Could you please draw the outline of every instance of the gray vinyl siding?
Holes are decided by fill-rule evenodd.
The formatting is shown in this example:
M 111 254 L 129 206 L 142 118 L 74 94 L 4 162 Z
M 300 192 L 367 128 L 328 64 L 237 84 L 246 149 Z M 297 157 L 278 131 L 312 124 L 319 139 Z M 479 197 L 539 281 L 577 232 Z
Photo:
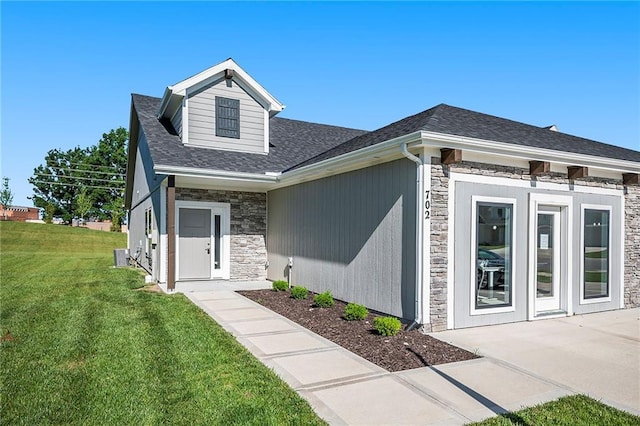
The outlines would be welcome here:
M 188 139 L 187 143 L 221 149 L 257 153 L 265 153 L 265 141 L 264 108 L 253 98 L 234 82 L 229 80 L 220 80 L 189 96 L 188 101 Z M 240 138 L 233 138 L 216 136 L 215 97 L 217 96 L 240 100 Z
M 145 135 L 141 129 L 138 136 L 138 146 L 137 150 L 131 204 L 133 209 L 136 204 L 149 195 L 150 191 L 155 189 L 167 175 L 156 174 L 153 169 L 153 164 Z
M 178 135 L 182 138 L 182 108 L 180 105 L 177 110 L 174 116 L 172 117 L 171 122 Z
M 157 174 L 153 170 L 153 166 L 145 135 L 141 128 L 138 137 L 138 148 L 137 148 L 131 208 L 129 215 L 128 230 L 128 246 L 130 251 L 130 255 L 133 256 L 138 246 L 143 250 L 140 259 L 142 264 L 149 269 L 149 265 L 146 259 L 145 252 L 146 247 L 145 220 L 145 210 L 152 207 L 153 225 L 154 232 L 158 233 L 155 237 L 159 242 L 160 206 L 160 198 L 159 185 L 166 176 Z M 154 257 L 153 264 L 158 265 L 158 253 L 151 253 Z
M 572 231 L 572 257 L 565 262 L 572 272 L 572 278 L 570 283 L 561 284 L 561 304 L 566 305 L 567 286 L 571 286 L 573 311 L 577 314 L 617 309 L 620 304 L 621 261 L 625 258 L 620 251 L 622 234 L 621 213 L 621 197 L 573 192 L 557 191 L 464 182 L 457 182 L 455 189 L 455 247 L 454 268 L 454 327 L 459 328 L 527 320 L 529 243 L 529 194 L 534 193 L 551 195 L 572 196 L 573 216 L 568 218 Z M 511 198 L 517 200 L 513 214 L 516 221 L 512 244 L 516 249 L 516 254 L 513 259 L 515 271 L 513 279 L 513 292 L 515 299 L 515 311 L 504 313 L 470 315 L 470 309 L 475 297 L 470 270 L 476 266 L 470 258 L 472 238 L 471 234 L 472 212 L 472 199 L 473 195 L 490 197 Z M 583 284 L 579 261 L 583 255 L 580 245 L 581 227 L 581 204 L 593 204 L 611 206 L 611 262 L 610 280 L 611 302 L 580 304 L 580 288 Z M 566 271 L 564 267 L 561 275 L 566 276 Z M 561 226 L 567 226 L 564 220 Z
M 293 257 L 292 284 L 302 285 L 315 292 L 330 290 L 335 297 L 345 301 L 363 304 L 370 309 L 413 320 L 415 307 L 415 190 L 415 164 L 403 159 L 388 163 L 268 192 L 267 248 L 269 262 L 268 279 L 286 279 L 286 266 L 288 257 Z

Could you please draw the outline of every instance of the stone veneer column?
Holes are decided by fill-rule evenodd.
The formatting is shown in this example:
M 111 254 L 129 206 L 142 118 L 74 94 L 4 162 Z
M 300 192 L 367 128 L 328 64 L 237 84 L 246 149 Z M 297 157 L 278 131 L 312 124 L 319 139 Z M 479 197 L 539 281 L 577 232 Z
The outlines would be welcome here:
M 631 308 L 640 306 L 640 186 L 635 186 L 631 185 L 626 187 L 625 202 L 625 254 L 624 279 L 625 283 L 624 292 L 624 304 L 625 308 Z
M 266 280 L 266 264 L 267 260 L 266 243 L 266 193 L 213 190 L 189 188 L 176 188 L 176 200 L 230 203 L 230 229 L 231 233 L 230 244 L 230 280 Z
M 432 157 L 431 172 L 431 245 L 430 249 L 431 259 L 431 269 L 430 273 L 431 279 L 430 310 L 431 326 L 429 331 L 441 331 L 447 329 L 447 295 L 448 241 L 448 186 L 449 180 L 444 169 L 448 166 L 443 166 L 438 157 Z

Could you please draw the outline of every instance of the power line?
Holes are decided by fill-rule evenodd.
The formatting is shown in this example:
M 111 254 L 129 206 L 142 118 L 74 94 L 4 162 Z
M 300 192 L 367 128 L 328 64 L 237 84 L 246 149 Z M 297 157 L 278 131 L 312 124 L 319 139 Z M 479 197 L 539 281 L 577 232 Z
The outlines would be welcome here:
M 88 166 L 106 168 L 121 170 L 122 170 L 126 169 L 121 167 L 116 166 L 98 165 L 94 165 L 92 164 L 82 163 L 67 162 L 65 163 L 69 165 L 82 166 Z
M 66 176 L 62 175 L 63 176 L 52 174 L 36 173 L 35 175 L 39 177 L 46 176 L 57 177 L 55 178 L 63 179 L 61 178 L 74 180 L 77 179 L 82 180 L 99 181 L 112 183 L 119 184 L 123 184 L 127 183 L 123 180 L 118 180 L 102 179 L 87 177 Z
M 119 190 L 125 191 L 124 190 L 124 188 L 118 188 L 102 186 L 85 185 L 68 183 L 56 182 L 35 181 L 32 183 L 37 184 L 46 184 L 57 185 L 75 187 L 80 187 L 98 189 Z
M 115 176 L 121 176 L 125 178 L 126 174 L 120 173 L 116 173 L 106 172 L 94 170 L 90 170 L 72 169 L 60 167 L 48 166 L 49 169 L 68 171 L 79 172 L 84 173 L 103 174 Z

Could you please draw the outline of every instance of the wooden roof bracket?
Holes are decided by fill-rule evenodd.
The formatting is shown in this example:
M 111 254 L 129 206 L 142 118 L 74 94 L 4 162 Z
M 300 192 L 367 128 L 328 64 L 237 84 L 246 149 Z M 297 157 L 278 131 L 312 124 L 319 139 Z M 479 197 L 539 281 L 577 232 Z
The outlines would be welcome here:
M 459 149 L 452 149 L 444 148 L 440 150 L 441 152 L 441 163 L 445 165 L 458 164 L 462 162 L 462 151 Z
M 550 162 L 532 160 L 532 161 L 529 162 L 530 170 L 530 175 L 535 176 L 541 175 L 550 172 Z
M 589 176 L 588 171 L 588 167 L 580 166 L 568 166 L 567 168 L 568 178 L 571 180 L 579 179 L 588 177 Z

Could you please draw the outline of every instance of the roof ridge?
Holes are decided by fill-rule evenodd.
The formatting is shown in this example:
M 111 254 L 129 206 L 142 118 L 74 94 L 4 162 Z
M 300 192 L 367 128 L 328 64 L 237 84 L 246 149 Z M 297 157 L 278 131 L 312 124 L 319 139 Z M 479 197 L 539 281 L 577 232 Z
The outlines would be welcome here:
M 290 118 L 284 117 L 279 117 L 275 116 L 277 117 L 272 117 L 271 120 L 284 120 L 293 121 L 301 123 L 324 126 L 329 127 L 340 129 L 360 131 L 365 133 L 369 133 L 371 131 L 367 130 L 361 129 L 351 127 L 341 126 L 330 124 L 321 123 L 304 120 Z
M 318 154 L 290 167 L 284 171 L 292 170 L 301 166 L 302 165 L 320 157 L 332 151 L 338 151 L 346 145 L 364 137 L 370 137 L 383 132 L 387 129 L 392 127 L 404 121 L 409 122 L 419 116 L 431 113 L 427 118 L 427 120 L 431 118 L 436 109 L 445 104 L 439 104 L 437 105 L 407 117 L 398 120 L 369 132 L 354 137 L 344 142 Z

